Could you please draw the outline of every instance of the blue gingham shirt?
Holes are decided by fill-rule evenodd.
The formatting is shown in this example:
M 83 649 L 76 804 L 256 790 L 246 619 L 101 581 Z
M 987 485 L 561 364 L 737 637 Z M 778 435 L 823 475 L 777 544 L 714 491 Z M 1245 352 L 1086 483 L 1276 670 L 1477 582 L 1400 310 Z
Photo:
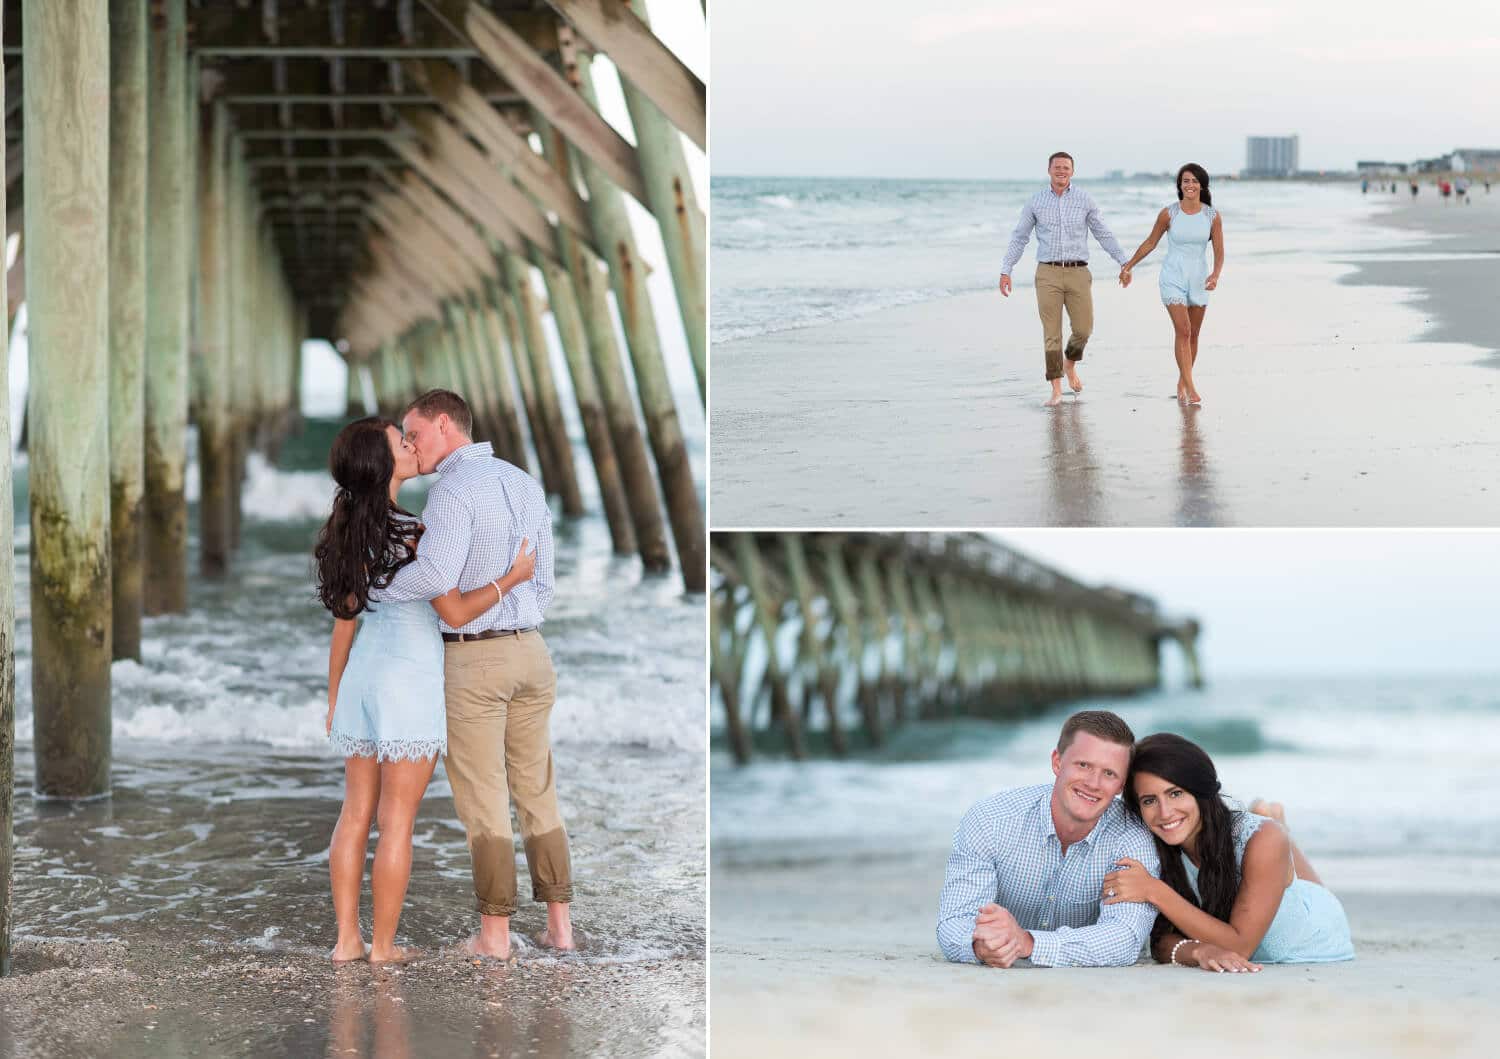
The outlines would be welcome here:
M 460 447 L 440 462 L 436 469 L 442 477 L 429 493 L 422 518 L 426 530 L 419 542 L 416 559 L 397 572 L 390 585 L 371 597 L 396 602 L 433 599 L 456 587 L 465 592 L 505 575 L 518 555 L 523 537 L 536 552 L 534 577 L 509 590 L 499 603 L 459 629 L 442 624 L 445 631 L 472 633 L 488 630 L 524 629 L 539 626 L 554 594 L 554 554 L 550 512 L 540 483 L 519 468 L 494 456 L 490 442 L 479 442 Z
M 1159 862 L 1150 834 L 1116 798 L 1087 837 L 1070 845 L 1063 857 L 1051 812 L 1052 783 L 1001 791 L 978 802 L 964 815 L 955 835 L 940 899 L 936 938 L 949 961 L 977 963 L 972 936 L 980 907 L 993 902 L 1006 908 L 1035 939 L 1030 963 L 1043 966 L 1122 966 L 1136 963 L 1158 912 L 1148 903 L 1100 904 L 1104 876 L 1122 856 L 1133 858 L 1159 877 Z
M 1002 275 L 1009 276 L 1021 257 L 1034 228 L 1037 235 L 1037 263 L 1068 261 L 1088 261 L 1088 233 L 1092 232 L 1103 249 L 1122 266 L 1129 259 L 1103 221 L 1097 205 L 1088 193 L 1071 185 L 1061 196 L 1054 193 L 1050 185 L 1030 198 L 1022 209 L 1001 269 Z

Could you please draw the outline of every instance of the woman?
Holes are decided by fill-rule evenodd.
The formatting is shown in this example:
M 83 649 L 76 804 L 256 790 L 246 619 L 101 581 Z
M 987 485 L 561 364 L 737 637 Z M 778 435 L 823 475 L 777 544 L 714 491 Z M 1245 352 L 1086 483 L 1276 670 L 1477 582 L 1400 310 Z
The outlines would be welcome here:
M 1125 790 L 1127 806 L 1152 832 L 1161 864 L 1161 879 L 1155 879 L 1137 862 L 1127 858 L 1105 876 L 1102 903 L 1150 902 L 1160 912 L 1152 933 L 1152 954 L 1159 961 L 1218 971 L 1259 971 L 1261 964 L 1346 961 L 1354 956 L 1348 923 L 1341 903 L 1325 886 L 1288 834 L 1279 804 L 1253 803 L 1250 812 L 1231 810 L 1223 801 L 1213 762 L 1199 746 L 1177 735 L 1161 732 L 1138 742 Z
M 1203 401 L 1194 384 L 1192 370 L 1197 357 L 1199 336 L 1208 303 L 1208 292 L 1215 290 L 1224 262 L 1224 242 L 1221 215 L 1212 207 L 1208 171 L 1193 162 L 1183 165 L 1177 175 L 1177 202 L 1161 211 L 1149 236 L 1121 269 L 1120 282 L 1128 287 L 1132 268 L 1154 250 L 1165 232 L 1168 236 L 1168 255 L 1161 269 L 1159 283 L 1162 301 L 1170 316 L 1175 332 L 1175 356 L 1179 372 L 1177 400 L 1198 406 Z M 1204 248 L 1211 240 L 1215 258 L 1211 272 L 1207 269 Z
M 315 554 L 320 600 L 335 618 L 330 649 L 327 731 L 332 745 L 345 756 L 346 794 L 330 848 L 330 876 L 339 936 L 331 958 L 337 963 L 368 958 L 373 963 L 403 962 L 410 956 L 393 942 L 410 872 L 412 831 L 417 808 L 446 743 L 442 641 L 432 609 L 449 625 L 462 626 L 498 603 L 503 594 L 532 576 L 535 561 L 523 540 L 518 560 L 502 578 L 465 593 L 454 590 L 432 602 L 379 603 L 380 592 L 400 568 L 414 559 L 422 525 L 395 500 L 401 483 L 419 474 L 417 456 L 393 421 L 370 416 L 347 425 L 336 437 L 330 455 L 330 469 L 338 487 L 330 517 L 319 533 Z M 367 954 L 357 916 L 370 825 L 378 815 L 380 834 L 372 874 L 373 942 Z M 356 617 L 366 615 L 356 641 Z

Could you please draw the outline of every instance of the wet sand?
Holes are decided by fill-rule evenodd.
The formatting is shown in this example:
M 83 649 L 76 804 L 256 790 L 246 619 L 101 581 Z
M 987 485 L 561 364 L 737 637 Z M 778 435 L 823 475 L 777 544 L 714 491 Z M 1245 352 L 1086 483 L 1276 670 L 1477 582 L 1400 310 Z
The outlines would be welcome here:
M 114 798 L 75 806 L 35 803 L 29 792 L 29 752 L 18 759 L 14 962 L 11 975 L 0 980 L 0 1056 L 176 1056 L 702 1055 L 705 1029 L 702 899 L 701 827 L 683 827 L 654 843 L 662 858 L 652 909 L 643 912 L 619 872 L 644 875 L 637 851 L 616 837 L 665 824 L 588 798 L 570 805 L 578 877 L 575 915 L 581 950 L 565 957 L 540 949 L 533 940 L 545 925 L 544 906 L 532 903 L 522 866 L 522 902 L 513 926 L 518 943 L 508 963 L 468 958 L 456 946 L 475 925 L 462 838 L 445 784 L 425 800 L 418 818 L 412 879 L 398 937 L 428 954 L 407 968 L 333 967 L 326 958 L 334 936 L 327 895 L 327 839 L 340 803 L 325 760 L 310 754 L 254 754 L 260 783 L 247 783 L 244 753 L 131 747 L 117 748 Z M 697 764 L 665 764 L 656 753 L 615 748 L 614 762 L 667 788 L 703 787 Z M 560 772 L 577 765 L 576 752 L 558 750 Z M 370 908 L 367 880 L 361 911 L 368 941 Z
M 1491 368 L 1498 323 L 1492 262 L 1477 251 L 1500 248 L 1500 195 L 1485 196 L 1469 207 L 1394 203 L 1377 224 L 1463 231 L 1415 250 L 1409 235 L 1386 254 L 1352 253 L 1338 260 L 1285 257 L 1230 258 L 1204 327 L 1196 375 L 1204 406 L 1184 409 L 1175 400 L 1170 326 L 1157 294 L 1155 273 L 1142 265 L 1130 290 L 1119 289 L 1108 261 L 1095 267 L 1095 330 L 1081 368 L 1085 390 L 1048 410 L 1034 292 L 974 294 L 883 311 L 860 319 L 737 341 L 717 350 L 713 365 L 711 514 L 713 527 L 1098 526 L 1465 526 L 1500 524 L 1500 492 L 1480 470 L 1500 458 L 1500 379 Z M 1460 255 L 1447 260 L 1412 261 L 1423 254 Z
M 1221 975 L 1145 962 L 1125 969 L 996 969 L 946 964 L 935 947 L 934 918 L 946 850 L 927 847 L 900 857 L 788 851 L 782 860 L 762 849 L 750 863 L 720 856 L 717 846 L 712 877 L 712 1054 L 717 1058 L 774 1054 L 846 1055 L 984 1052 L 1237 1057 L 1491 1056 L 1500 1027 L 1499 896 L 1491 877 L 1469 894 L 1422 876 L 1419 864 L 1376 872 L 1312 857 L 1350 915 L 1358 958 L 1345 964 L 1270 966 L 1254 975 Z

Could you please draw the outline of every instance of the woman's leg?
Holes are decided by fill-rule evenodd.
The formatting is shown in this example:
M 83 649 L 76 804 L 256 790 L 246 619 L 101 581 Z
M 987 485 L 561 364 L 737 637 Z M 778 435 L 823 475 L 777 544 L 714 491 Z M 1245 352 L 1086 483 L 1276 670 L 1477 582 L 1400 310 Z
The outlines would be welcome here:
M 1195 401 L 1199 399 L 1192 380 L 1192 337 L 1187 305 L 1171 304 L 1166 306 L 1174 328 L 1174 354 L 1179 370 L 1179 395 L 1183 395 L 1189 400 Z
M 386 962 L 399 959 L 404 955 L 393 943 L 409 879 L 412 855 L 412 831 L 419 804 L 434 771 L 437 758 L 435 754 L 431 759 L 412 761 L 388 761 L 381 764 L 380 796 L 378 810 L 379 837 L 372 874 L 374 921 L 370 956 L 371 962 Z
M 380 791 L 380 771 L 374 757 L 347 757 L 346 762 L 346 792 L 342 810 L 332 837 L 329 858 L 330 881 L 339 937 L 331 958 L 339 962 L 364 958 L 365 951 L 358 918 L 359 900 L 370 826 L 375 814 Z
M 1287 833 L 1291 847 L 1294 870 L 1299 878 L 1323 885 L 1321 878 L 1313 868 L 1310 862 L 1291 837 L 1285 818 L 1284 806 L 1278 802 L 1269 802 L 1263 799 L 1257 799 L 1250 804 L 1249 811 L 1256 814 L 1269 817 L 1277 821 Z
M 1195 367 L 1199 344 L 1199 337 L 1206 312 L 1206 306 L 1189 306 L 1188 311 L 1190 325 L 1191 351 L 1190 361 Z

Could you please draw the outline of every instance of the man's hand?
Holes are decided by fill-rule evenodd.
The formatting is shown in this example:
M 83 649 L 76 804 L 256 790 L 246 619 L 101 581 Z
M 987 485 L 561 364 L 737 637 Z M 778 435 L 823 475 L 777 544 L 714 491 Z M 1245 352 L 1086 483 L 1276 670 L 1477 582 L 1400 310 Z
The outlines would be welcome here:
M 973 950 L 980 961 L 988 966 L 1008 968 L 1018 959 L 1029 957 L 1033 948 L 1034 941 L 1031 935 L 1020 927 L 1010 912 L 997 904 L 989 904 L 980 909 L 973 934 Z
M 1122 288 L 1128 288 L 1132 278 L 1131 269 L 1127 266 L 1122 266 L 1119 276 L 1119 281 Z
M 999 289 L 1002 295 L 1007 297 L 1010 295 L 1012 287 L 1012 280 L 1010 275 L 1001 275 L 999 282 Z

